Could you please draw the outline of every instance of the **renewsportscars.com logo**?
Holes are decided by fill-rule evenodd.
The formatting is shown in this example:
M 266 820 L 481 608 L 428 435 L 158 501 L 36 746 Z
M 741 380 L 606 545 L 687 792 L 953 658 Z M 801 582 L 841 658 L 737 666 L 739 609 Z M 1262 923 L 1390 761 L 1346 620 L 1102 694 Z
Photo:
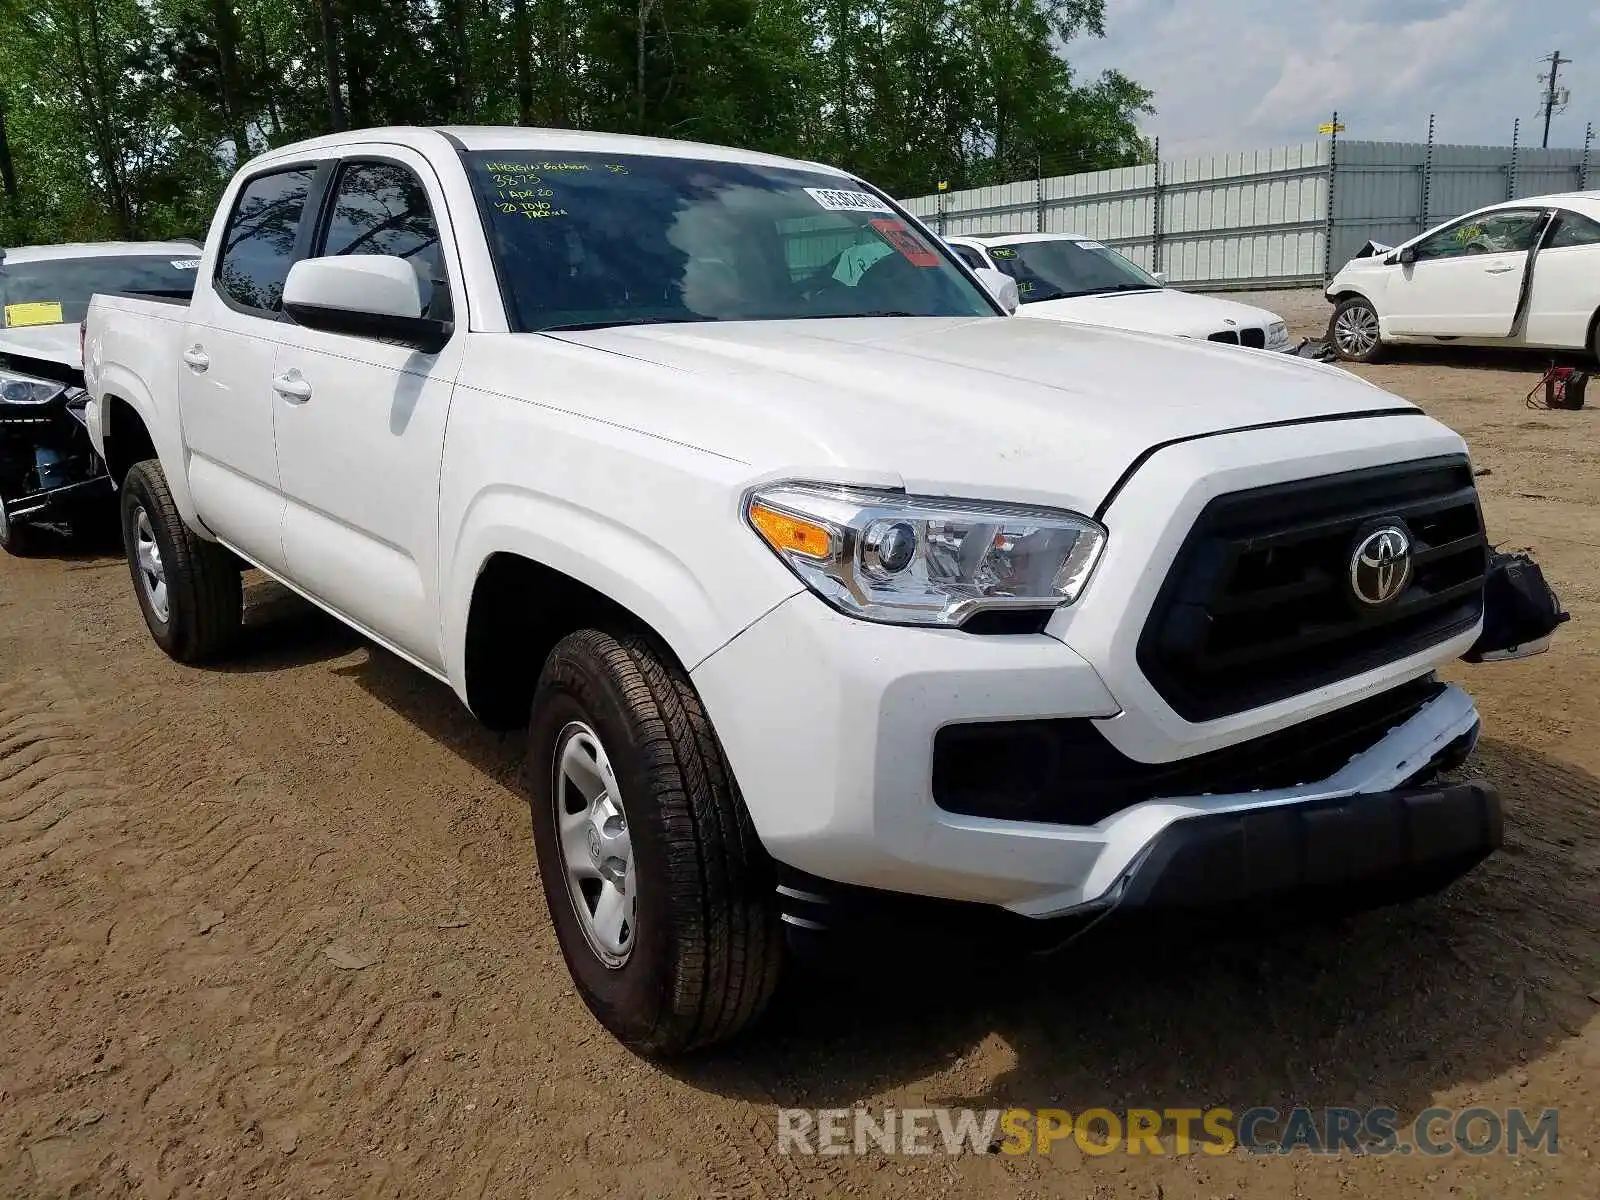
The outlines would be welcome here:
M 1559 1153 L 1558 1110 L 1426 1108 L 1408 1123 L 1392 1108 L 1254 1108 L 1236 1111 L 1225 1108 L 1129 1109 L 1123 1115 L 1101 1107 L 1074 1113 L 1059 1109 L 965 1109 L 939 1108 L 778 1109 L 776 1150 L 781 1154 L 1047 1154 L 1059 1146 L 1073 1145 L 1087 1155 L 1226 1155 L 1237 1149 L 1259 1154 L 1465 1155 Z

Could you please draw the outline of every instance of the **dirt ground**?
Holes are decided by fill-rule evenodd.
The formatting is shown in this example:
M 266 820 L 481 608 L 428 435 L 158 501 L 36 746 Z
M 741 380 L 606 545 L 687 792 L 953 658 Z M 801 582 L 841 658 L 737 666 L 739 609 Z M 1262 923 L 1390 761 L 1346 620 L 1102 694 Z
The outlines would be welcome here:
M 931 963 L 925 971 L 792 977 L 770 1022 L 734 1049 L 666 1069 L 632 1058 L 598 1029 L 569 987 L 536 881 L 526 808 L 514 785 L 518 744 L 480 731 L 447 691 L 268 584 L 249 577 L 249 646 L 229 667 L 195 671 L 168 662 L 145 635 L 122 562 L 90 547 L 59 544 L 34 560 L 0 562 L 0 1195 L 309 1196 L 903 1197 L 1244 1198 L 1600 1196 L 1600 817 L 1600 411 L 1537 413 L 1523 406 L 1539 364 L 1484 355 L 1417 355 L 1361 373 L 1423 404 L 1470 439 L 1493 537 L 1535 550 L 1574 616 L 1550 654 L 1524 662 L 1450 670 L 1480 697 L 1487 733 L 1472 765 L 1502 788 L 1508 814 L 1507 849 L 1439 898 L 1296 935 L 1120 940 L 999 973 Z M 1067 1108 L 1390 1105 L 1405 1119 L 1430 1106 L 1559 1107 L 1560 1154 L 1519 1157 L 1087 1156 L 1069 1144 L 1048 1155 L 795 1158 L 774 1154 L 776 1108 L 856 1105 Z M 1327 320 L 1319 297 L 1267 296 L 1304 333 Z

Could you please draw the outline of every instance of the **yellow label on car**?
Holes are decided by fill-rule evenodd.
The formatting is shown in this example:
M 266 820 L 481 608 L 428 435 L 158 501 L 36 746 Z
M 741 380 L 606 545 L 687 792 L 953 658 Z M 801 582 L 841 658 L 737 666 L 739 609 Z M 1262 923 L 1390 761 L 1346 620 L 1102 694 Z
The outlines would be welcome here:
M 63 308 L 61 302 L 24 302 L 4 306 L 4 326 L 10 328 L 63 323 Z

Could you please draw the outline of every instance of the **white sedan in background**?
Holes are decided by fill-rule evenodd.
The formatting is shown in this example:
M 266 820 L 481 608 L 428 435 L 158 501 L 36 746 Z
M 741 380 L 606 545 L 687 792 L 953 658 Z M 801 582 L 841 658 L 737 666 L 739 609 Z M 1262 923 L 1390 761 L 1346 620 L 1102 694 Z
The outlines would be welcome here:
M 943 240 L 973 269 L 997 269 L 1017 282 L 1022 316 L 1083 323 L 1126 330 L 1180 336 L 1278 351 L 1291 350 L 1286 322 L 1272 312 L 1222 298 L 1176 290 L 1103 243 L 1074 235 L 1051 233 L 949 236 Z
M 1584 351 L 1600 356 L 1600 190 L 1520 199 L 1481 208 L 1393 248 L 1371 245 L 1338 272 L 1325 290 L 1334 308 L 1328 336 L 1340 358 L 1365 362 L 1377 360 L 1387 345 L 1444 343 Z

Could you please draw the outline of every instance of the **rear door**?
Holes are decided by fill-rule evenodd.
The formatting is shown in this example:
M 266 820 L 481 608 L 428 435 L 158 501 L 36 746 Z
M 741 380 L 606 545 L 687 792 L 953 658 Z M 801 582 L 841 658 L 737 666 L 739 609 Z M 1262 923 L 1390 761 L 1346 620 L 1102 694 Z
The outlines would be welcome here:
M 452 282 L 463 278 L 438 181 L 424 157 L 397 146 L 350 147 L 334 173 L 309 255 L 389 254 L 411 262 L 423 285 L 424 314 L 455 322 L 457 332 L 437 355 L 365 337 L 287 326 L 272 367 L 279 470 L 285 500 L 284 545 L 290 578 L 327 606 L 432 669 L 443 668 L 438 597 L 438 494 L 445 425 L 466 336 L 466 312 L 456 312 Z
M 1542 229 L 1546 212 L 1538 208 L 1515 208 L 1475 214 L 1448 225 L 1414 244 L 1415 261 L 1396 267 L 1384 297 L 1383 330 L 1386 335 L 1434 336 L 1482 339 L 1508 338 L 1512 333 L 1530 251 Z
M 1532 344 L 1557 348 L 1587 348 L 1591 322 L 1600 307 L 1600 220 L 1566 209 L 1558 210 L 1535 258 L 1525 340 Z
M 189 482 L 199 516 L 208 528 L 248 557 L 274 570 L 284 567 L 281 530 L 284 508 L 277 465 L 271 373 L 277 342 L 285 325 L 281 307 L 282 287 L 302 239 L 309 234 L 308 204 L 316 183 L 317 163 L 265 167 L 239 186 L 215 256 L 212 278 L 197 281 L 195 301 L 181 342 L 178 391 L 185 441 L 189 451 Z

